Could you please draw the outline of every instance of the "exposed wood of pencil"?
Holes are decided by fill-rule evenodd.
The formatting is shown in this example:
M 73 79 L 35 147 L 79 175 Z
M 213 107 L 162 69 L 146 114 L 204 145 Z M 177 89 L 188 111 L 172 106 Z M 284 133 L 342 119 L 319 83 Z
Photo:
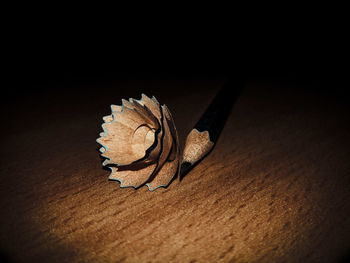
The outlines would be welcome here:
M 119 183 L 107 181 L 108 171 L 102 170 L 95 139 L 100 130 L 100 119 L 113 101 L 126 97 L 138 97 L 140 93 L 153 94 L 170 108 L 182 139 L 200 116 L 217 91 L 218 82 L 184 81 L 154 81 L 148 82 L 117 82 L 110 86 L 97 84 L 94 89 L 62 90 L 54 96 L 44 96 L 14 105 L 8 112 L 11 117 L 1 131 L 1 146 L 0 246 L 2 254 L 16 262 L 237 262 L 335 262 L 343 257 L 350 244 L 350 186 L 349 177 L 350 133 L 348 111 L 333 101 L 297 89 L 275 88 L 259 85 L 245 87 L 212 153 L 195 167 L 181 182 L 175 180 L 168 188 L 151 192 L 146 189 L 119 189 Z M 186 87 L 185 97 L 176 87 Z
M 200 132 L 196 129 L 193 129 L 187 137 L 186 140 L 185 144 L 185 148 L 183 152 L 183 156 L 182 163 L 188 163 L 191 165 L 195 163 L 200 159 L 202 158 L 213 148 L 214 144 L 210 139 L 209 132 L 207 131 Z

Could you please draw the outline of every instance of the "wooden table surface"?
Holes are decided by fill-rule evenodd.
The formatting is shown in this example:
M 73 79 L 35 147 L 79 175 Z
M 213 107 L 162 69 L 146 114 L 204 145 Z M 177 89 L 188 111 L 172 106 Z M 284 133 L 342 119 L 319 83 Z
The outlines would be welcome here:
M 150 193 L 145 186 L 139 190 L 119 188 L 119 183 L 107 179 L 109 172 L 103 169 L 95 141 L 101 129 L 102 116 L 109 114 L 109 104 L 119 104 L 122 98 L 139 98 L 141 93 L 155 95 L 162 104 L 167 104 L 174 117 L 182 144 L 189 132 L 221 85 L 223 80 L 121 80 L 106 82 L 61 83 L 47 90 L 37 90 L 34 94 L 15 99 L 3 106 L 1 140 L 1 189 L 0 246 L 2 258 L 12 262 L 337 262 L 347 257 L 350 246 L 350 143 L 349 108 L 327 95 L 288 85 L 250 82 L 240 96 L 212 153 L 200 163 L 180 182 L 176 180 L 166 189 L 162 188 Z

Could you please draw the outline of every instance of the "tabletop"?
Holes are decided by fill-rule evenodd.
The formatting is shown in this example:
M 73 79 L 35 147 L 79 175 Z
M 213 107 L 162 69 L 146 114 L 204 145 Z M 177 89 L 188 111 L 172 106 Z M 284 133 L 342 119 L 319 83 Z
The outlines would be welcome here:
M 179 133 L 182 148 L 185 138 L 223 83 L 222 79 L 111 79 L 102 81 L 76 81 L 53 83 L 51 89 L 38 89 L 9 100 L 2 108 L 1 154 L 0 245 L 1 257 L 11 262 L 269 262 L 338 262 L 347 257 L 350 246 L 350 135 L 348 106 L 326 93 L 299 87 L 299 83 L 252 81 L 246 84 L 231 113 L 213 151 L 180 181 L 176 180 L 168 187 L 151 192 L 145 187 L 138 189 L 119 187 L 119 182 L 108 180 L 109 171 L 102 168 L 96 139 L 101 131 L 102 117 L 110 113 L 110 104 L 119 104 L 122 98 L 140 98 L 142 93 L 156 97 L 161 104 L 166 104 L 171 111 Z

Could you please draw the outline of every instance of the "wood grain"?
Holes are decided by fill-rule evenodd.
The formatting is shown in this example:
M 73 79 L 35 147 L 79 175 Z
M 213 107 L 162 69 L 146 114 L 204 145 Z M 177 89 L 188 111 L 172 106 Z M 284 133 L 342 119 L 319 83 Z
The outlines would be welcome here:
M 15 262 L 266 262 L 336 262 L 346 255 L 350 242 L 350 172 L 350 134 L 348 109 L 332 100 L 301 89 L 250 83 L 242 93 L 212 153 L 200 163 L 180 182 L 176 180 L 167 188 L 150 192 L 144 187 L 138 190 L 118 188 L 120 183 L 106 180 L 109 172 L 102 168 L 95 140 L 100 132 L 101 118 L 108 113 L 110 104 L 120 102 L 121 98 L 140 96 L 141 92 L 156 96 L 161 103 L 167 104 L 173 115 L 182 142 L 219 88 L 221 81 L 144 81 L 99 83 L 89 86 L 77 86 L 72 89 L 55 89 L 10 106 L 6 111 L 7 128 L 1 131 L 1 211 L 0 244 L 3 255 Z M 178 92 L 180 87 L 188 93 Z

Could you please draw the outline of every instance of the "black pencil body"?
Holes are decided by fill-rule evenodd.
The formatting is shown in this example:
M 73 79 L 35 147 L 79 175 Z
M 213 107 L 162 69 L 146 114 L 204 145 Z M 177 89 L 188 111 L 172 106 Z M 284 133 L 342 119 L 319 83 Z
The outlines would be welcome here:
M 186 140 L 180 174 L 181 180 L 189 170 L 199 161 L 211 151 L 216 143 L 228 117 L 236 101 L 239 96 L 244 84 L 240 79 L 227 81 L 219 91 L 197 123 L 191 131 Z

